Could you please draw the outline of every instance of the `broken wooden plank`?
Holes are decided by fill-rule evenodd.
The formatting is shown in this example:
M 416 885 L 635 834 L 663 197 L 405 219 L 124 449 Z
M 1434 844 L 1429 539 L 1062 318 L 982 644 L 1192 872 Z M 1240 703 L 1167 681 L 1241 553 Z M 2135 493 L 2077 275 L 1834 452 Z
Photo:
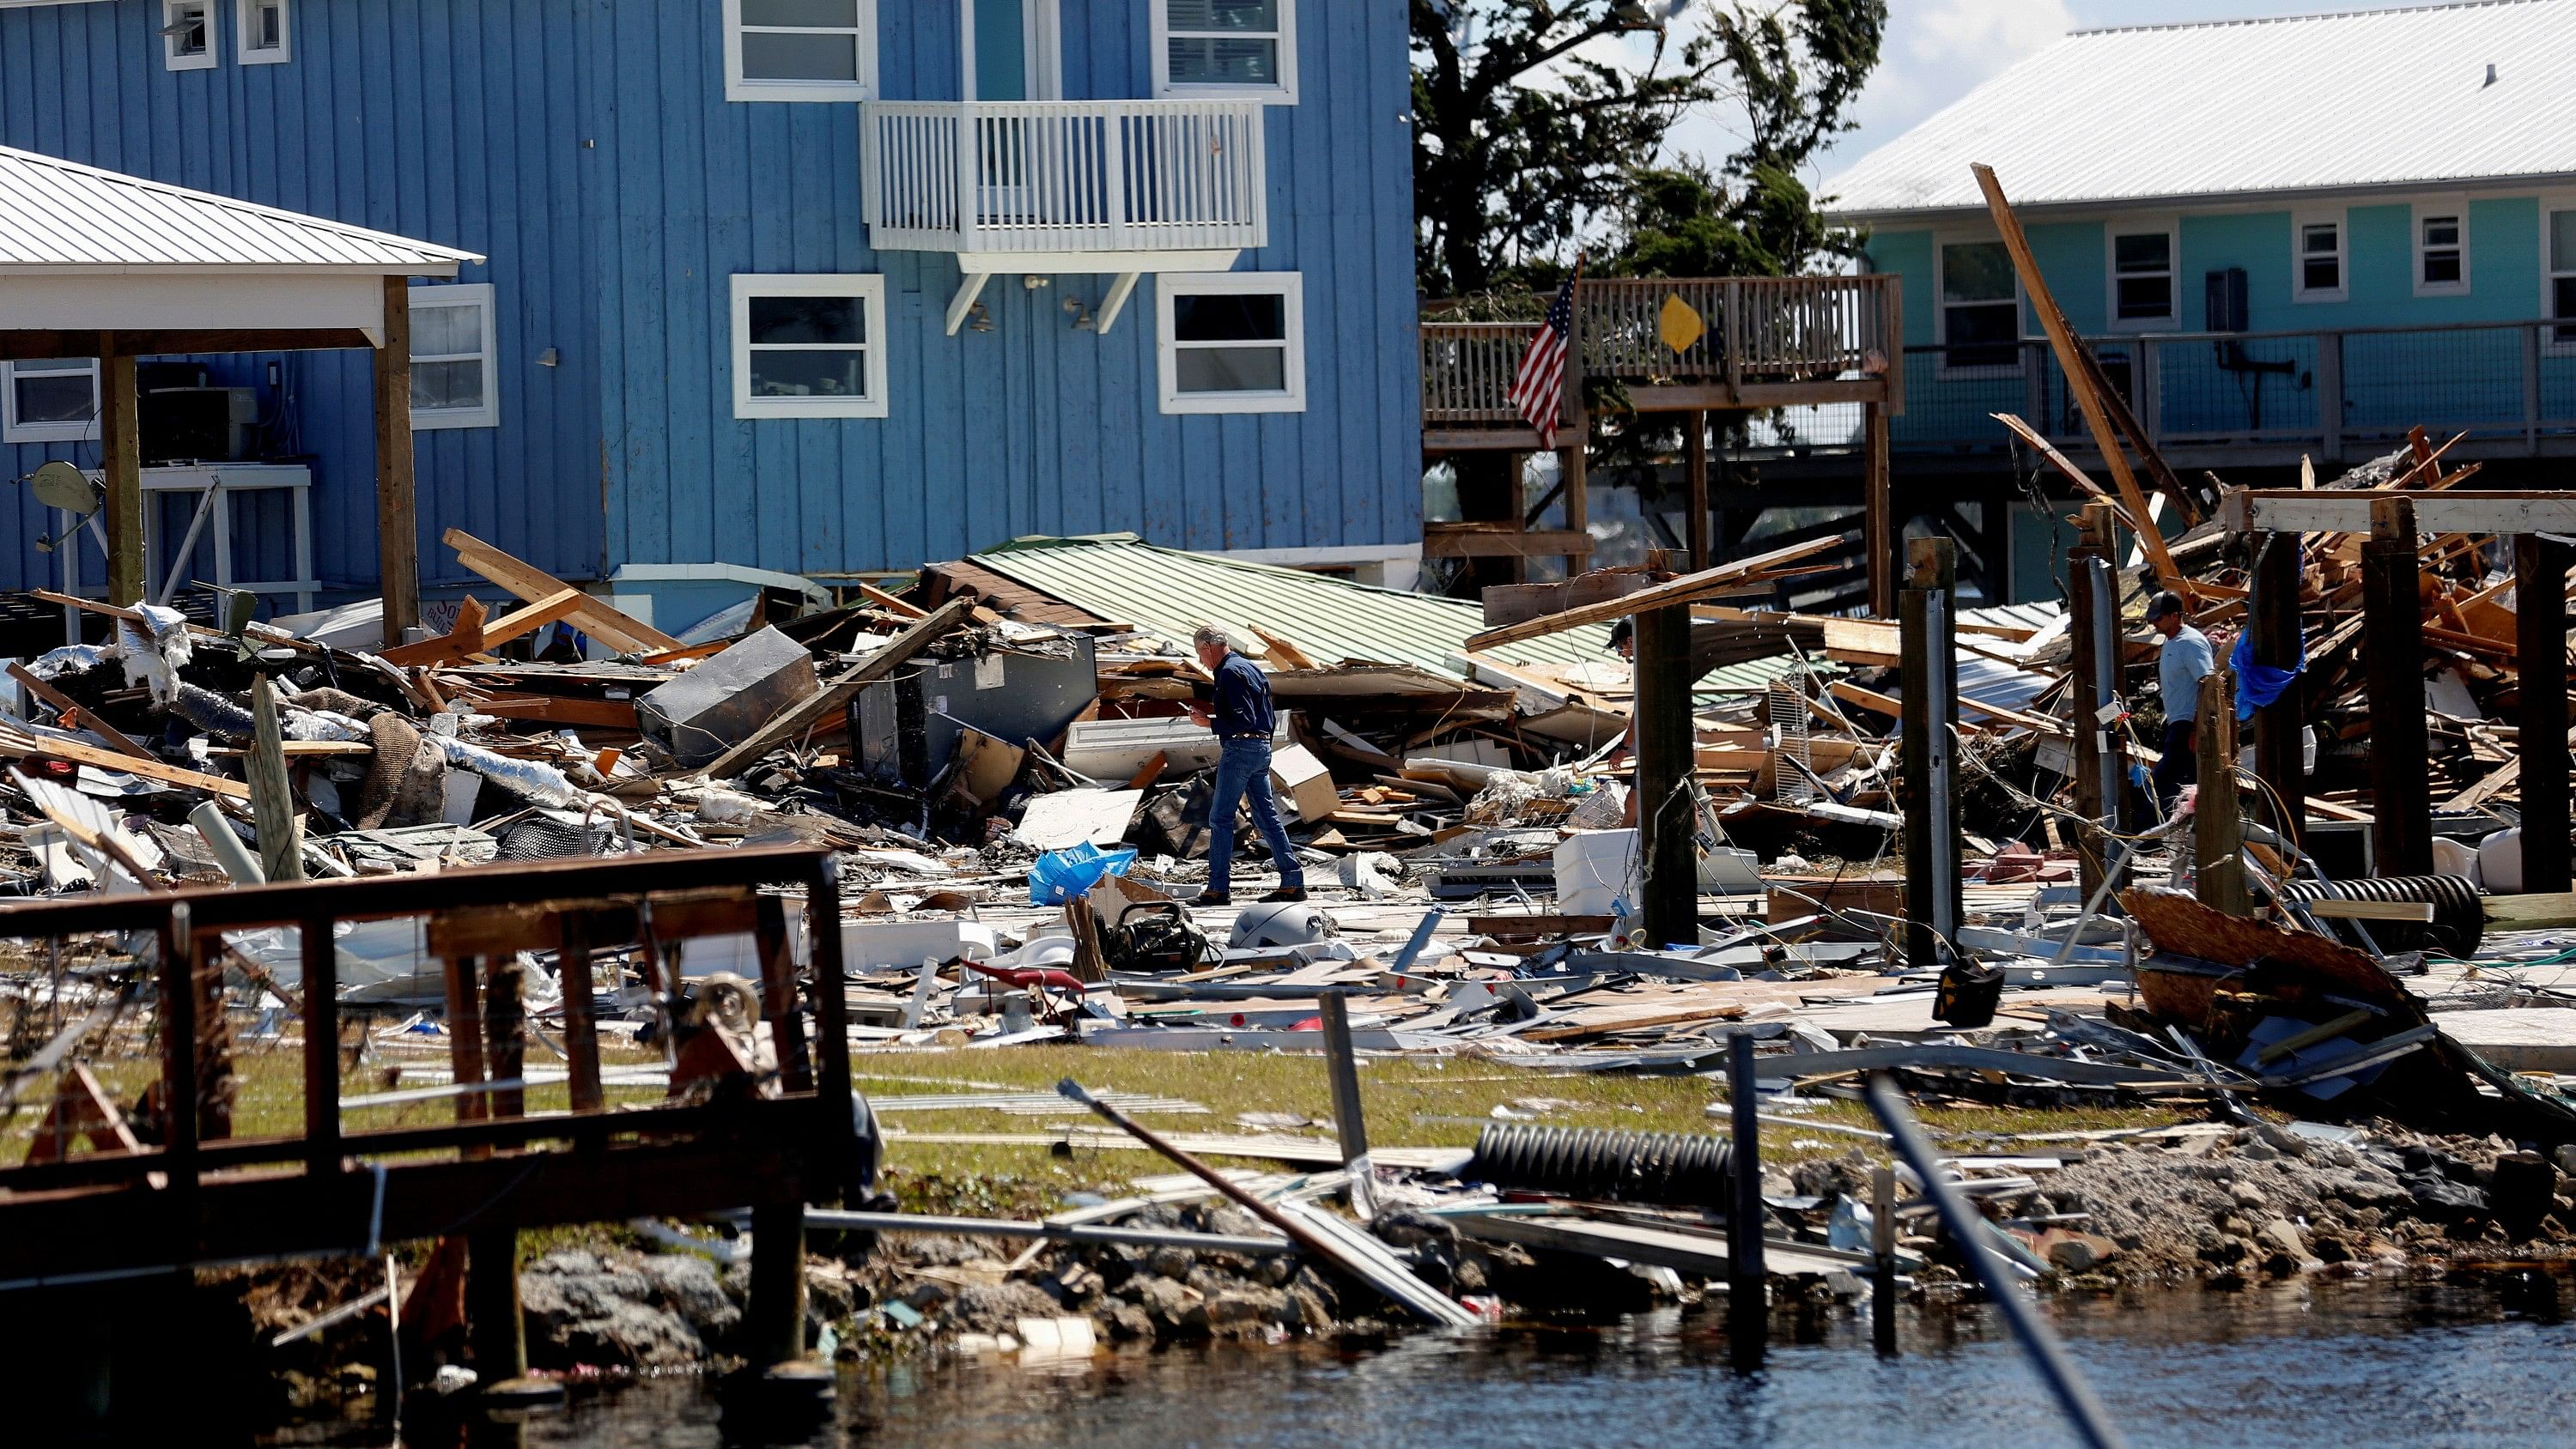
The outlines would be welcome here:
M 1843 539 L 1838 535 L 1779 548 L 1687 575 L 1616 598 L 1472 635 L 1463 646 L 1468 652 L 1481 651 L 1678 604 L 1683 604 L 1736 591 L 1755 575 L 1843 546 Z
M 156 756 L 57 690 L 22 665 L 13 661 L 8 664 L 7 672 L 33 695 L 56 710 L 65 729 L 78 728 L 77 720 L 105 739 L 120 752 L 140 759 L 157 760 Z
M 29 735 L 0 726 L 0 757 L 21 758 L 36 756 L 56 758 L 130 774 L 247 802 L 252 797 L 249 788 L 240 782 L 73 741 Z
M 564 581 L 461 530 L 450 528 L 442 538 L 468 568 L 531 603 L 549 600 L 569 587 Z M 681 641 L 616 609 L 604 601 L 583 594 L 567 617 L 585 634 L 621 651 L 641 654 L 685 648 Z

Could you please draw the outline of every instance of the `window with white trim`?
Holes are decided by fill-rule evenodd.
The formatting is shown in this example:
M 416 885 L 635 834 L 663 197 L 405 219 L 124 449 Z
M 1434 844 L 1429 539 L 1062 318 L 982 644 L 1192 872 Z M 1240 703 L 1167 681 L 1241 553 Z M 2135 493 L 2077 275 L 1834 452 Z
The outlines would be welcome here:
M 1156 95 L 1224 94 L 1294 103 L 1297 93 L 1295 0 L 1151 0 L 1152 77 Z
M 722 15 L 727 101 L 857 102 L 872 98 L 877 80 L 877 0 L 723 0 Z
M 732 279 L 734 414 L 737 418 L 885 418 L 889 411 L 884 320 L 885 279 L 882 275 L 736 274 Z
M 2412 213 L 2415 232 L 2415 294 L 2420 295 L 2465 294 L 2469 289 L 2467 212 L 2464 204 L 2449 203 L 2433 206 L 2419 204 Z
M 173 71 L 207 69 L 215 66 L 213 0 L 164 0 L 161 36 L 164 44 L 166 68 Z
M 2546 315 L 2556 323 L 2549 331 L 2550 350 L 2562 352 L 2576 351 L 2576 208 L 2544 208 L 2542 244 Z
M 2293 300 L 2299 302 L 2340 302 L 2348 299 L 2347 223 L 2344 211 L 2293 214 L 2292 230 Z
M 244 65 L 283 63 L 291 59 L 291 40 L 288 11 L 289 0 L 237 0 L 236 46 L 238 63 Z
M 2111 324 L 2114 329 L 2142 330 L 2158 326 L 2178 326 L 2176 274 L 2178 269 L 2178 233 L 2173 223 L 2161 223 L 2148 227 L 2124 230 L 2114 226 L 2109 233 Z
M 1167 414 L 1296 412 L 1306 410 L 1302 273 L 1271 273 L 1165 274 L 1157 279 L 1161 411 Z
M 489 283 L 416 286 L 409 289 L 411 380 L 411 423 L 414 430 L 490 427 L 498 426 L 493 288 Z
M 0 441 L 11 443 L 89 441 L 98 438 L 98 363 L 93 359 L 50 359 L 0 362 Z
M 2000 239 L 1943 243 L 1936 250 L 1937 288 L 1940 300 L 1937 319 L 1942 347 L 1940 369 L 1945 372 L 2017 371 L 2020 365 L 2020 308 L 2017 279 L 2009 253 Z

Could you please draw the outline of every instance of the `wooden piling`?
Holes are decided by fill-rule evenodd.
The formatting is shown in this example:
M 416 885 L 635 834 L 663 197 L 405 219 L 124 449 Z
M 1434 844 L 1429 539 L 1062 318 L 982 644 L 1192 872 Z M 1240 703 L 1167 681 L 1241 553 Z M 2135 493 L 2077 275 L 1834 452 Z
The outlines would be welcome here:
M 1734 1198 L 1728 1216 L 1730 1334 L 1738 1361 L 1759 1357 L 1767 1337 L 1768 1313 L 1764 1234 L 1767 1212 L 1762 1193 L 1758 1110 L 1752 1038 L 1740 1030 L 1729 1035 L 1728 1075 L 1732 1133 L 1730 1163 Z
M 1915 967 L 1947 963 L 1963 911 L 1954 767 L 1957 722 L 1954 596 L 1956 544 L 1946 537 L 1910 541 L 1908 581 L 1899 601 L 1902 660 L 1902 772 L 1899 794 L 1905 821 L 1907 913 L 1905 945 L 1907 961 Z
M 2364 630 L 2370 734 L 2370 761 L 2375 869 L 2383 877 L 2433 873 L 2429 796 L 2424 775 L 2428 744 L 2417 529 L 2411 500 L 2397 494 L 2372 500 L 2370 537 L 2362 545 Z
M 1883 1165 L 1872 1170 L 1873 1332 L 1875 1348 L 1882 1356 L 1897 1352 L 1895 1313 L 1896 1307 L 1895 1214 L 1896 1198 L 1893 1168 Z
M 2300 597 L 2302 584 L 2301 535 L 2293 533 L 2265 533 L 2256 558 L 2251 605 L 2255 659 L 2265 667 L 2298 670 L 2304 651 Z M 2293 678 L 2274 702 L 2256 711 L 2256 775 L 2267 788 L 2277 828 L 2296 846 L 2304 831 L 2305 799 L 2302 680 Z
M 2222 666 L 2201 678 L 2196 734 L 2198 791 L 2193 831 L 2196 853 L 2195 890 L 2199 901 L 2231 915 L 2244 916 L 2252 912 L 2243 863 L 2243 832 L 2236 760 L 2237 737 L 2232 674 Z
M 2092 823 L 2115 817 L 2118 800 L 2116 775 L 2104 762 L 2119 757 L 2106 748 L 2108 735 L 2098 716 L 2110 697 L 2103 680 L 2117 681 L 2118 624 L 2116 594 L 2111 586 L 2112 512 L 2107 503 L 2087 504 L 2079 522 L 2082 540 L 2069 554 L 2070 643 L 2073 651 L 2069 675 L 2072 706 L 2072 781 L 2077 813 Z M 2087 899 L 2099 889 L 2108 864 L 2102 828 L 2089 824 L 2076 829 L 2080 889 Z
M 805 1353 L 804 1206 L 799 1202 L 754 1205 L 752 1216 L 753 1243 L 749 1306 L 745 1324 L 745 1354 L 753 1369 L 766 1369 L 802 1358 Z
M 2569 715 L 2566 687 L 2567 573 L 2576 549 L 2546 537 L 2526 533 L 2515 537 L 2517 655 L 2520 668 L 2519 750 L 2521 765 L 2522 890 L 2527 893 L 2556 893 L 2570 890 Z
M 1689 788 L 1696 760 L 1690 689 L 1688 608 L 1672 607 L 1635 613 L 1635 677 L 1636 785 L 1643 886 L 1639 903 L 1652 946 L 1696 942 L 1698 900 L 1694 802 Z

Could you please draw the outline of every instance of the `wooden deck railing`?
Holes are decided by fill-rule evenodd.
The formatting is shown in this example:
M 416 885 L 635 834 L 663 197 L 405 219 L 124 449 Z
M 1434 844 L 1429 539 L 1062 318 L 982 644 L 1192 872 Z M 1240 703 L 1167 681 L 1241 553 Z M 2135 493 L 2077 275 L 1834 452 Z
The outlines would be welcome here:
M 1708 405 L 1762 406 L 1778 399 L 1744 390 L 1852 380 L 1885 388 L 1891 401 L 1901 389 L 1902 356 L 1896 279 L 1890 275 L 1768 278 L 1609 279 L 1583 282 L 1577 290 L 1576 322 L 1581 377 L 1608 379 L 1638 388 L 1722 389 L 1725 397 Z M 1423 414 L 1426 427 L 1510 426 L 1519 420 L 1506 395 L 1536 325 L 1534 321 L 1501 323 L 1426 322 L 1421 326 Z M 1698 314 L 1703 333 L 1677 352 L 1662 335 L 1662 311 L 1676 297 Z

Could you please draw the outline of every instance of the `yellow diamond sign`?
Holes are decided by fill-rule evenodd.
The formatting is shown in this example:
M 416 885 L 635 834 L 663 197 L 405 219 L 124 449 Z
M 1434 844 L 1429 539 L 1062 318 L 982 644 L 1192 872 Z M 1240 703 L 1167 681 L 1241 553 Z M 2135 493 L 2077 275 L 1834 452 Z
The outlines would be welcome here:
M 1706 329 L 1702 315 L 1676 294 L 1668 294 L 1660 309 L 1659 320 L 1659 336 L 1677 354 L 1686 352 L 1705 335 Z

